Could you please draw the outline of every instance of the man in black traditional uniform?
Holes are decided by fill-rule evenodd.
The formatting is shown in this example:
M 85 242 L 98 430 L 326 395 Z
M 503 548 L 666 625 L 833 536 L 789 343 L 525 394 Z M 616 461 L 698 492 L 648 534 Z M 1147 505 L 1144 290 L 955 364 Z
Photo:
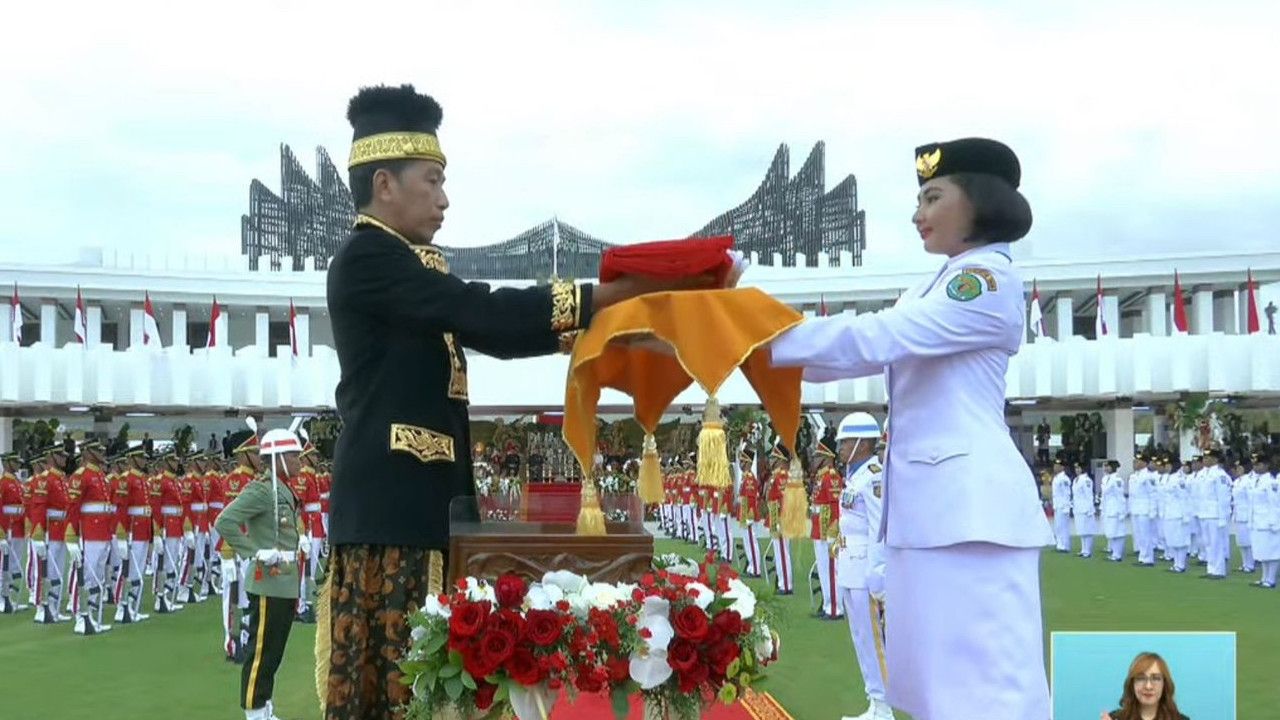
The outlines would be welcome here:
M 350 184 L 358 214 L 354 231 L 336 253 L 328 271 L 328 304 L 341 372 L 335 403 L 345 426 L 336 444 L 331 497 L 328 623 L 322 617 L 316 657 L 330 661 L 323 693 L 327 720 L 399 718 L 411 691 L 401 684 L 397 663 L 410 641 L 407 615 L 443 586 L 451 499 L 473 494 L 465 348 L 505 359 L 543 355 L 570 348 L 574 331 L 588 326 L 594 310 L 646 292 L 709 286 L 711 277 L 670 282 L 631 277 L 592 286 L 557 280 L 540 287 L 497 289 L 451 276 L 444 253 L 431 243 L 449 205 L 443 188 L 445 161 L 436 133 L 443 112 L 437 102 L 407 86 L 365 88 L 351 100 L 347 115 L 355 131 L 349 164 Z

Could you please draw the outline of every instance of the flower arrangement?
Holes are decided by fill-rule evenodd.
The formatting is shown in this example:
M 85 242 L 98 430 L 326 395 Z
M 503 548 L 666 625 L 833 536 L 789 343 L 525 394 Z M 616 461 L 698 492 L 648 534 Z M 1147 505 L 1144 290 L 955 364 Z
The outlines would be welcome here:
M 662 716 L 691 720 L 713 701 L 735 702 L 742 690 L 759 681 L 764 666 L 777 659 L 778 637 L 768 627 L 769 610 L 729 566 L 714 563 L 710 556 L 706 562 L 658 564 L 636 584 L 593 583 L 581 576 L 563 571 L 549 573 L 531 586 L 515 575 L 503 575 L 493 585 L 473 578 L 461 579 L 450 593 L 428 598 L 423 608 L 411 618 L 412 645 L 400 667 L 413 691 L 406 718 L 420 720 L 454 712 L 462 718 L 496 718 L 509 711 L 522 720 L 545 720 L 562 690 L 572 703 L 578 693 L 608 694 L 618 719 L 626 716 L 632 697 L 638 695 Z M 692 574 L 668 570 L 677 567 Z
M 610 470 L 600 476 L 597 483 L 599 490 L 602 494 L 630 494 L 635 493 L 637 488 L 636 479 L 622 472 L 614 470 Z

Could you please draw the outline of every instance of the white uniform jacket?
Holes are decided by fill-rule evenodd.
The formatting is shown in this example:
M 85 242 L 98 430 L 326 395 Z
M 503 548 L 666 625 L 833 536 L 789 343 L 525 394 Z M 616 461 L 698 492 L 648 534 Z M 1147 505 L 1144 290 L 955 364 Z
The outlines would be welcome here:
M 1073 486 L 1072 479 L 1065 472 L 1056 474 L 1052 482 L 1052 506 L 1056 515 L 1061 516 L 1070 514 L 1072 507 L 1072 498 Z
M 1075 517 L 1092 516 L 1096 514 L 1096 507 L 1094 497 L 1094 486 L 1092 478 L 1085 472 L 1075 477 L 1071 487 L 1072 510 Z
M 1133 471 L 1129 478 L 1129 512 L 1135 518 L 1154 517 L 1154 505 L 1152 495 L 1153 490 L 1151 473 L 1145 469 Z
M 1247 526 L 1251 518 L 1251 500 L 1253 489 L 1257 481 L 1258 476 L 1257 472 L 1252 471 L 1243 475 L 1235 480 L 1232 487 L 1233 513 L 1233 519 L 1237 524 Z
M 854 588 L 865 588 L 870 592 L 883 592 L 885 567 L 883 542 L 878 538 L 882 515 L 883 470 L 874 457 L 854 468 L 848 473 L 840 499 L 841 506 L 839 524 L 841 538 L 837 562 L 837 582 L 839 587 Z
M 1013 442 L 1005 418 L 1005 379 L 1010 357 L 1018 352 L 1025 333 L 1025 299 L 1022 279 L 1012 265 L 1008 243 L 984 244 L 948 260 L 934 278 L 904 294 L 893 308 L 875 313 L 811 318 L 779 336 L 771 345 L 774 366 L 804 366 L 806 380 L 820 382 L 885 373 L 894 432 L 886 456 L 883 534 L 890 546 L 905 548 L 941 547 L 966 542 L 986 542 L 1012 547 L 1040 547 L 1054 541 L 1027 464 Z

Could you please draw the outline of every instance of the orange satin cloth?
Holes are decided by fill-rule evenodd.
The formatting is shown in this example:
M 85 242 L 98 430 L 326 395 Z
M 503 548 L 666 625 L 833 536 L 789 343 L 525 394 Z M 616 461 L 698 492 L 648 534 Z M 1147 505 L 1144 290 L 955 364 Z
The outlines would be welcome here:
M 649 432 L 653 432 L 665 411 L 678 394 L 695 381 L 712 396 L 736 368 L 741 367 L 788 448 L 792 448 L 799 424 L 802 368 L 772 368 L 767 344 L 782 332 L 800 323 L 804 316 L 756 288 L 656 293 L 635 298 L 598 311 L 574 345 L 566 390 L 563 437 L 584 468 L 591 469 L 596 445 L 596 412 L 602 387 L 614 388 L 634 399 L 636 420 Z M 629 340 L 652 338 L 674 349 L 674 355 L 628 343 Z

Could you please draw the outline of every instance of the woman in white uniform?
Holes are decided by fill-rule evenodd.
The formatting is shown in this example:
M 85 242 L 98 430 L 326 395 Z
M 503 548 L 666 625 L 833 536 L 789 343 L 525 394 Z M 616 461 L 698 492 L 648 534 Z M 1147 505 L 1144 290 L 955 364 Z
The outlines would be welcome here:
M 885 373 L 895 431 L 886 456 L 883 531 L 886 543 L 886 643 L 889 704 L 921 720 L 970 720 L 998 715 L 1004 720 L 1046 720 L 1050 713 L 1044 661 L 1039 572 L 1040 550 L 1054 540 L 1026 462 L 1013 443 L 1005 419 L 1005 372 L 1025 337 L 1025 284 L 1011 262 L 1009 243 L 1024 237 L 1031 227 L 1031 209 L 1018 191 L 1021 166 L 1009 147 L 991 140 L 967 139 L 918 147 L 915 162 L 920 189 L 914 222 L 928 252 L 948 257 L 934 277 L 903 294 L 894 308 L 878 313 L 810 318 L 771 343 L 774 366 L 804 366 L 807 380 L 820 382 Z

